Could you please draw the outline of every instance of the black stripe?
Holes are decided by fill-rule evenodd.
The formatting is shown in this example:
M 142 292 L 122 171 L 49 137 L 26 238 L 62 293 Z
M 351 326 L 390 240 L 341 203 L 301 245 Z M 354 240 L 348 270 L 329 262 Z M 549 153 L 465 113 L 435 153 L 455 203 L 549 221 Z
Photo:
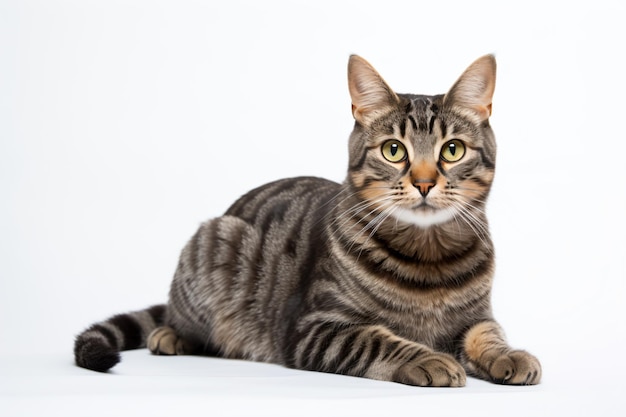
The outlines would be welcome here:
M 96 331 L 103 335 L 106 339 L 110 347 L 119 348 L 117 338 L 116 338 L 114 333 L 109 329 L 99 324 L 95 324 L 88 329 L 88 331 Z
M 254 189 L 250 191 L 245 194 L 232 204 L 230 208 L 224 213 L 227 215 L 239 216 L 239 217 L 243 216 L 246 210 L 251 203 L 256 201 L 260 194 L 264 193 L 266 189 L 278 186 L 278 182 L 274 183 L 270 183 L 265 186 Z M 264 199 L 259 199 L 262 201 Z
M 428 130 L 429 134 L 432 134 L 433 132 L 434 123 L 436 118 L 437 117 L 433 115 L 430 119 L 429 124 Z
M 363 250 L 354 250 L 346 254 L 354 259 L 355 264 L 361 264 L 365 270 L 374 272 L 377 276 L 406 290 L 431 290 L 441 288 L 459 288 L 466 285 L 475 278 L 485 272 L 490 267 L 489 258 L 483 260 L 471 270 L 457 275 L 447 276 L 440 276 L 435 278 L 424 275 L 419 279 L 407 279 L 399 275 L 396 268 L 390 269 L 383 266 L 387 259 L 379 260 L 373 259 L 371 255 L 371 251 L 365 249 Z M 414 262 L 414 267 L 419 268 L 419 264 Z M 420 276 L 419 271 L 414 275 Z
M 260 187 L 249 192 L 242 197 L 232 206 L 226 212 L 227 215 L 234 215 L 243 219 L 253 224 L 256 224 L 257 215 L 266 204 L 272 199 L 267 196 L 275 196 L 287 192 L 301 184 L 306 178 L 291 178 L 276 181 Z
M 188 262 L 189 266 L 192 270 L 194 274 L 198 269 L 198 264 L 199 244 L 200 236 L 204 229 L 202 226 L 194 235 L 191 240 L 189 246 Z
M 176 284 L 172 285 L 170 293 L 170 299 L 168 317 L 172 317 L 176 315 L 184 319 L 189 323 L 206 323 L 206 318 L 204 315 L 204 309 L 202 314 L 198 312 L 194 302 L 189 297 L 186 290 L 183 286 L 184 281 L 181 282 L 175 279 Z M 166 324 L 172 324 L 170 321 Z
M 242 301 L 248 308 L 256 302 L 256 298 L 253 294 L 258 286 L 258 282 L 264 278 L 261 269 L 261 255 L 263 250 L 261 245 L 255 245 L 253 257 L 252 259 L 244 259 L 249 267 L 249 276 L 240 276 L 244 284 L 245 282 L 245 296 L 241 297 Z
M 376 337 L 372 342 L 369 353 L 367 357 L 362 363 L 366 366 L 357 373 L 358 376 L 362 376 L 369 368 L 373 363 L 380 353 L 381 347 L 381 341 L 379 337 Z
M 280 331 L 283 337 L 283 351 L 289 355 L 286 359 L 287 365 L 297 363 L 296 354 L 301 335 L 296 330 L 296 318 L 302 317 L 304 305 L 302 301 L 308 292 L 313 280 L 313 276 L 314 268 L 317 263 L 319 258 L 318 251 L 328 239 L 324 227 L 312 227 L 307 240 L 306 251 L 301 262 L 298 270 L 299 284 L 289 296 L 282 310 L 281 316 L 285 318 L 280 324 Z M 323 204 L 316 210 L 310 224 L 317 225 L 321 223 L 326 217 L 331 207 L 329 204 Z M 335 194 L 338 185 L 329 182 L 329 186 L 319 192 L 320 201 L 328 201 L 329 196 Z
M 406 131 L 406 120 L 402 120 L 400 124 L 400 133 L 403 138 L 405 137 Z
M 355 369 L 359 364 L 361 358 L 365 349 L 366 344 L 361 341 L 358 348 L 351 357 L 341 368 L 337 370 L 338 373 L 355 376 L 361 376 L 365 373 L 364 371 L 368 369 L 369 363 L 365 362 L 365 367 L 358 372 Z
M 420 116 L 419 119 L 419 127 L 420 131 L 427 131 L 427 124 L 425 119 L 422 114 L 421 118 Z
M 218 231 L 218 224 L 221 220 L 221 218 L 217 218 L 206 224 L 207 231 L 203 230 L 201 239 L 205 236 L 210 245 L 203 257 L 202 249 L 203 251 L 202 245 L 198 244 L 197 262 L 196 267 L 196 273 L 203 267 L 207 268 L 206 273 L 211 273 L 216 267 L 215 261 L 217 257 L 215 254 L 215 247 L 214 243 L 217 241 Z
M 409 120 L 410 120 L 413 127 L 413 130 L 416 131 L 418 130 L 418 127 L 417 122 L 413 116 L 414 115 L 408 115 Z
M 454 287 L 458 288 L 465 285 L 471 281 L 475 278 L 480 276 L 486 273 L 492 266 L 492 258 L 487 257 L 482 259 L 478 264 L 474 265 L 472 269 L 454 277 L 453 279 L 447 280 L 448 284 L 445 286 L 449 288 Z
M 281 253 L 271 259 L 267 259 L 263 266 L 267 265 L 269 270 L 265 271 L 265 275 L 264 279 L 267 281 L 265 286 L 259 286 L 259 288 L 264 287 L 266 294 L 263 301 L 263 310 L 266 311 L 270 318 L 270 322 L 275 322 L 276 315 L 280 313 L 280 309 L 274 308 L 270 308 L 270 304 L 273 300 L 274 290 L 276 283 L 280 278 L 278 273 L 276 272 L 279 266 L 280 258 Z M 293 224 L 297 227 L 292 229 L 286 238 L 286 242 L 290 241 L 294 241 L 298 238 L 308 242 L 308 236 L 302 236 L 302 230 L 305 223 L 304 218 L 309 215 L 308 210 L 300 209 L 300 214 L 297 221 Z M 308 208 L 312 207 L 311 201 L 314 196 L 309 190 L 304 203 L 294 199 L 290 201 L 297 201 L 297 205 Z M 282 202 L 280 210 L 280 219 L 276 221 L 282 221 L 285 213 L 289 206 L 289 202 Z M 270 236 L 264 233 L 264 237 L 263 246 L 265 246 L 267 240 Z M 255 297 L 258 299 L 261 297 Z
M 388 361 L 392 362 L 393 361 L 397 359 L 401 358 L 405 351 L 406 350 L 411 348 L 412 347 L 409 343 L 405 343 L 394 353 L 389 355 Z
M 351 334 L 346 337 L 343 342 L 343 346 L 337 356 L 338 360 L 341 361 L 337 368 L 337 373 L 344 373 L 340 371 L 346 367 L 346 362 L 350 363 L 350 359 L 354 359 L 354 357 L 358 355 L 353 354 L 351 355 L 354 346 L 354 342 L 360 333 L 360 329 L 353 329 Z
M 381 360 L 387 360 L 389 356 L 399 345 L 401 341 L 397 340 L 395 341 L 386 343 L 385 349 L 382 356 Z
M 361 170 L 367 158 L 367 157 L 369 150 L 365 148 L 360 158 L 357 162 L 356 164 L 350 166 L 350 170 L 356 171 Z
M 444 168 L 442 164 L 442 160 L 440 159 L 439 159 L 436 164 L 439 172 L 440 173 L 444 176 L 446 176 L 447 171 Z
M 468 179 L 471 181 L 482 187 L 488 187 L 489 185 L 489 184 L 480 178 L 476 177 L 472 177 Z
M 489 159 L 487 157 L 483 148 L 481 147 L 469 147 L 472 149 L 476 151 L 480 154 L 481 158 L 481 160 L 484 166 L 490 169 L 494 169 L 495 167 L 495 163 Z
M 445 122 L 443 120 L 439 119 L 440 121 L 441 137 L 444 138 L 446 137 L 447 131 L 447 126 Z
M 150 315 L 157 326 L 159 326 L 163 325 L 166 310 L 166 306 L 162 304 L 160 305 L 156 305 L 151 307 L 147 309 L 148 314 Z
M 123 350 L 133 349 L 138 348 L 143 345 L 142 334 L 142 330 L 140 325 L 133 317 L 128 314 L 121 314 L 113 317 L 108 321 L 119 329 L 122 333 L 124 338 L 124 342 L 121 348 Z
M 305 351 L 311 349 L 308 353 L 308 359 L 306 365 L 307 368 L 313 370 L 325 370 L 326 368 L 323 363 L 323 359 L 328 348 L 335 337 L 337 337 L 337 333 L 334 328 L 321 325 L 322 329 L 325 333 L 323 337 L 319 338 L 321 332 L 316 334 L 316 337 L 312 337 Z M 311 355 L 314 353 L 315 351 L 315 355 Z
M 405 361 L 407 363 L 413 362 L 415 360 L 419 357 L 423 355 L 424 353 L 422 349 L 417 348 L 416 352 L 415 352 L 408 357 Z M 412 347 L 414 347 L 413 345 Z
M 354 279 L 351 283 L 357 287 L 361 297 L 367 296 L 370 301 L 377 304 L 380 309 L 390 311 L 403 311 L 403 307 L 398 306 L 394 303 L 389 303 L 389 299 L 384 296 L 372 291 L 372 288 L 365 285 L 362 279 Z

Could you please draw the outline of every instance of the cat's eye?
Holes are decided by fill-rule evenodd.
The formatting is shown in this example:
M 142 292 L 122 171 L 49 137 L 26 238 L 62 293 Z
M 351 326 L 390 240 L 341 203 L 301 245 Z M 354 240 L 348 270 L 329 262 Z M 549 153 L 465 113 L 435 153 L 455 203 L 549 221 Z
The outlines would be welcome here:
M 460 160 L 465 154 L 466 149 L 464 143 L 457 139 L 453 139 L 444 144 L 441 150 L 440 155 L 443 160 L 447 162 L 456 162 Z
M 391 162 L 400 162 L 407 158 L 407 152 L 405 147 L 400 141 L 396 140 L 388 140 L 383 144 L 381 149 L 383 154 L 384 158 Z

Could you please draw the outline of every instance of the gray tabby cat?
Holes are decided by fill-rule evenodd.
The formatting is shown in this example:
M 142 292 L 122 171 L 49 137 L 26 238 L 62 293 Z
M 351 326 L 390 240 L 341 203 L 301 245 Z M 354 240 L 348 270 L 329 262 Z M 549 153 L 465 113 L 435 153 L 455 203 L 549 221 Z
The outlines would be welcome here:
M 203 354 L 276 363 L 294 368 L 357 376 L 421 386 L 464 386 L 468 374 L 501 384 L 538 384 L 542 375 L 539 361 L 527 352 L 510 348 L 491 313 L 490 298 L 494 268 L 493 248 L 485 215 L 485 204 L 494 176 L 496 145 L 489 123 L 495 82 L 496 62 L 489 54 L 474 62 L 445 95 L 427 96 L 395 93 L 368 62 L 356 55 L 349 58 L 348 77 L 355 126 L 349 141 L 349 166 L 346 180 L 341 184 L 317 178 L 282 179 L 253 190 L 234 203 L 223 216 L 204 222 L 183 250 L 171 287 L 169 304 L 117 316 L 92 326 L 77 337 L 74 356 L 79 366 L 104 372 L 120 361 L 119 351 L 147 346 L 155 354 Z

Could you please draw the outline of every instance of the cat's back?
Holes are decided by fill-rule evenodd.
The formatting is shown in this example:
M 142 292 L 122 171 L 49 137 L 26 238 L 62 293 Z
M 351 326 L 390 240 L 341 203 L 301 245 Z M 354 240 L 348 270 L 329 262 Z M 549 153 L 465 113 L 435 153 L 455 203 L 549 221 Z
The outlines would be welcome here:
M 338 196 L 341 190 L 341 185 L 329 180 L 317 177 L 293 177 L 274 181 L 261 186 L 248 192 L 238 199 L 227 211 L 225 215 L 234 216 L 242 219 L 253 226 L 259 228 L 264 232 L 268 232 L 272 227 L 279 226 L 283 228 L 295 223 L 302 224 L 313 218 L 317 221 L 328 212 L 332 205 L 334 198 Z

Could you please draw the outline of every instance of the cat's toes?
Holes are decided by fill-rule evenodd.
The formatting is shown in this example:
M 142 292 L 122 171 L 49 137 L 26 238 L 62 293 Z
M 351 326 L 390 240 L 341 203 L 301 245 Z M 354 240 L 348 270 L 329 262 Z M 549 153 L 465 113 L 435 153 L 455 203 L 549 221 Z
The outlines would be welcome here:
M 148 337 L 147 344 L 148 349 L 154 354 L 161 355 L 182 355 L 186 353 L 185 344 L 183 339 L 179 338 L 175 332 L 171 327 L 163 326 L 164 327 L 159 327 L 152 331 Z
M 466 381 L 466 375 L 465 371 L 461 365 L 449 355 L 440 353 L 433 353 L 400 367 L 394 376 L 394 380 L 405 384 L 430 387 L 461 387 L 465 385 Z
M 516 350 L 501 355 L 496 358 L 491 365 L 489 372 L 494 382 L 509 385 L 534 385 L 539 383 L 541 378 L 541 366 L 538 360 L 532 355 L 524 351 Z

